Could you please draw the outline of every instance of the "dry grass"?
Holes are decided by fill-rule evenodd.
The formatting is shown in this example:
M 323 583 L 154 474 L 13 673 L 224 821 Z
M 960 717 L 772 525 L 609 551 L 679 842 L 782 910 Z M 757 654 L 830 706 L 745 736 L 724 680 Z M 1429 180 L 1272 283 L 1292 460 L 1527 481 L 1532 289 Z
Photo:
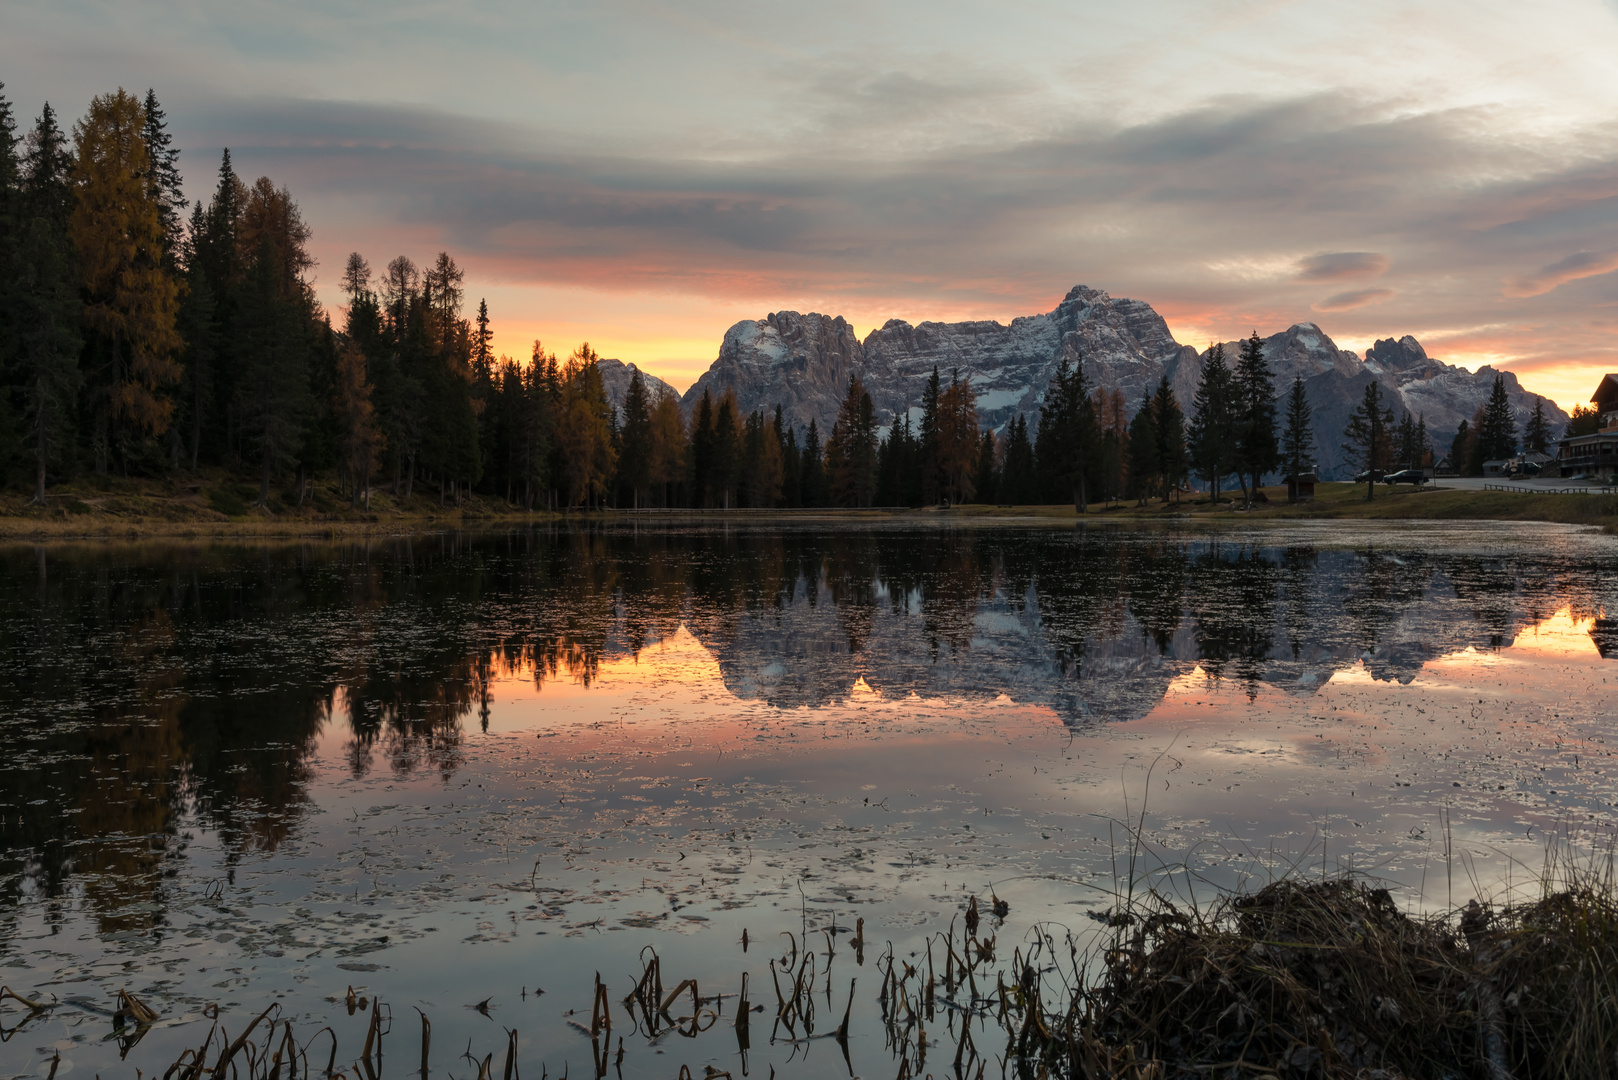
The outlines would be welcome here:
M 1205 907 L 1181 905 L 1153 890 L 1105 915 L 1111 928 L 1085 953 L 1069 942 L 1071 961 L 1057 1003 L 1045 1006 L 1039 954 L 1020 959 L 1022 975 L 1002 1022 L 1015 1051 L 1030 1069 L 1060 1075 L 1148 1078 L 1262 1076 L 1346 1080 L 1480 1076 L 1491 1080 L 1608 1077 L 1618 1072 L 1618 901 L 1610 855 L 1581 863 L 1553 851 L 1536 898 L 1431 915 L 1404 912 L 1386 889 L 1362 878 L 1284 879 L 1245 893 L 1223 895 Z

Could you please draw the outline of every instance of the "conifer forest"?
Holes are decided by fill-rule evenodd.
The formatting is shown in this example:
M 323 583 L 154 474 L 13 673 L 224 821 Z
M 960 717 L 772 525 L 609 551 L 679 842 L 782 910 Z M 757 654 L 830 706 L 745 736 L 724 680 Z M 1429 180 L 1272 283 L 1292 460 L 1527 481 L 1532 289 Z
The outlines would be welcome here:
M 367 508 L 378 490 L 395 500 L 425 494 L 451 505 L 474 493 L 524 509 L 862 507 L 974 502 L 1010 504 L 1174 500 L 1191 487 L 1254 493 L 1267 478 L 1312 470 L 1314 439 L 1302 383 L 1277 391 L 1256 332 L 1233 359 L 1211 348 L 1188 416 L 1166 379 L 1137 403 L 1090 382 L 1081 363 L 1061 367 L 1032 422 L 1022 415 L 996 431 L 981 428 L 970 381 L 934 370 L 918 406 L 884 427 L 856 376 L 829 431 L 784 423 L 780 407 L 744 413 L 730 392 L 683 406 L 664 386 L 655 395 L 637 371 L 620 408 L 610 401 L 588 342 L 558 353 L 536 340 L 528 357 L 495 356 L 488 304 L 467 297 L 464 272 L 447 251 L 419 265 L 404 254 L 376 264 L 353 252 L 339 272 L 345 304 L 328 311 L 315 299 L 311 231 L 286 185 L 239 176 L 226 149 L 208 200 L 188 203 L 172 138 L 155 92 L 102 94 L 70 127 L 48 104 L 30 127 L 21 124 L 0 89 L 0 375 L 5 482 L 44 503 L 49 485 L 80 476 L 170 476 L 221 468 L 256 485 L 259 507 L 301 506 L 316 499 Z M 1393 419 L 1372 395 L 1346 437 L 1355 460 L 1368 469 L 1433 462 L 1433 442 L 1420 418 Z M 1517 450 L 1515 425 L 1498 382 L 1493 400 L 1444 447 L 1463 472 Z M 1524 444 L 1542 450 L 1553 436 L 1540 415 Z

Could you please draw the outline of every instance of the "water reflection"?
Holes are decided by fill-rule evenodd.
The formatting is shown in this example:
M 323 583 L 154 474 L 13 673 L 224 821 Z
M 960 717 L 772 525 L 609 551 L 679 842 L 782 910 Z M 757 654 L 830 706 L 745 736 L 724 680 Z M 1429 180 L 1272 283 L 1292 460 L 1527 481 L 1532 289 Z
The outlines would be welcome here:
M 1612 565 L 1595 549 L 1539 546 L 1514 552 L 1329 547 L 1257 537 L 1111 530 L 626 531 L 581 529 L 344 544 L 84 546 L 0 551 L 0 731 L 11 751 L 0 769 L 0 905 L 83 896 L 107 936 L 161 930 L 166 884 L 196 827 L 214 835 L 228 869 L 248 853 L 275 852 L 309 806 L 309 762 L 319 739 L 340 731 L 349 775 L 435 776 L 447 784 L 462 766 L 468 729 L 488 729 L 497 686 L 514 679 L 589 687 L 603 671 L 687 631 L 700 644 L 732 696 L 789 711 L 846 702 L 854 688 L 883 698 L 1009 699 L 1048 710 L 1072 727 L 1140 720 L 1188 678 L 1239 687 L 1250 700 L 1268 686 L 1304 696 L 1360 665 L 1371 679 L 1407 683 L 1434 657 L 1504 647 L 1561 611 L 1561 637 L 1618 656 Z

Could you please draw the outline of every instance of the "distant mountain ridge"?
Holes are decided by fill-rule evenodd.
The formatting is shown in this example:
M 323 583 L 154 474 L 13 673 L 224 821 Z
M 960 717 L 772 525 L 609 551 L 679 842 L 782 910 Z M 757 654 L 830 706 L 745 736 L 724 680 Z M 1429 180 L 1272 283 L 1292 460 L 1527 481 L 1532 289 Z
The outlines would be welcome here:
M 1202 353 L 1175 340 L 1162 317 L 1148 304 L 1081 285 L 1072 288 L 1052 312 L 1013 319 L 1009 325 L 983 320 L 951 323 L 890 321 L 860 340 L 844 317 L 779 311 L 763 319 L 739 321 L 725 333 L 715 362 L 687 391 L 681 402 L 689 414 L 703 393 L 734 392 L 743 412 L 782 406 L 785 417 L 800 429 L 814 419 L 823 432 L 830 428 L 851 375 L 858 375 L 870 392 L 881 424 L 889 425 L 907 410 L 919 417 L 923 389 L 935 365 L 946 382 L 954 371 L 974 385 L 981 421 L 998 430 L 1020 413 L 1033 421 L 1061 361 L 1082 356 L 1091 385 L 1121 390 L 1133 411 L 1145 391 L 1166 375 L 1187 413 L 1200 376 Z M 1438 455 L 1445 455 L 1458 422 L 1485 403 L 1495 375 L 1502 374 L 1520 431 L 1535 404 L 1514 374 L 1485 366 L 1474 373 L 1429 357 L 1414 336 L 1376 341 L 1363 359 L 1351 350 L 1340 349 L 1317 324 L 1305 321 L 1265 339 L 1265 352 L 1282 395 L 1295 377 L 1303 377 L 1314 412 L 1317 455 L 1322 478 L 1337 478 L 1349 471 L 1340 447 L 1349 415 L 1372 380 L 1381 380 L 1394 410 L 1424 416 Z M 1567 415 L 1547 399 L 1544 410 L 1555 429 L 1567 422 Z M 1232 364 L 1241 343 L 1224 345 Z
M 649 403 L 655 403 L 664 390 L 678 399 L 679 393 L 670 384 L 631 363 L 627 363 L 617 359 L 605 358 L 598 360 L 597 366 L 602 378 L 603 388 L 609 403 L 621 413 L 632 377 L 637 371 L 642 375 Z

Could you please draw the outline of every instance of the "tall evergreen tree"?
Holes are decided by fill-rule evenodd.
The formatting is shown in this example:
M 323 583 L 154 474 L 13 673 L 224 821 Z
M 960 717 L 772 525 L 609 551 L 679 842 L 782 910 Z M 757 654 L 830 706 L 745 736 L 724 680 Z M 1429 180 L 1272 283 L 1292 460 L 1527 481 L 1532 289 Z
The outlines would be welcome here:
M 620 484 L 629 490 L 632 508 L 640 509 L 642 492 L 650 485 L 652 472 L 652 420 L 649 402 L 641 372 L 637 369 L 633 373 L 625 395 L 618 465 Z
M 991 505 L 997 502 L 999 476 L 996 464 L 997 450 L 997 443 L 993 429 L 987 427 L 983 429 L 979 443 L 974 471 L 974 481 L 975 495 L 978 502 Z
M 1141 404 L 1129 426 L 1127 451 L 1128 487 L 1140 506 L 1146 505 L 1156 490 L 1161 470 L 1158 455 L 1159 444 L 1150 394 L 1143 391 Z
M 1094 412 L 1082 356 L 1072 365 L 1064 353 L 1040 411 L 1034 448 L 1038 471 L 1050 495 L 1072 501 L 1078 514 L 1087 512 L 1088 496 L 1087 492 L 1088 472 L 1094 461 L 1096 428 Z
M 818 507 L 826 505 L 826 484 L 823 449 L 816 421 L 811 417 L 801 452 L 801 468 L 800 491 L 801 505 L 808 507 Z
M 1524 429 L 1524 442 L 1526 450 L 1536 453 L 1546 453 L 1553 438 L 1548 418 L 1545 412 L 1543 398 L 1536 395 L 1534 408 Z
M 856 374 L 850 377 L 848 389 L 842 402 L 826 449 L 828 479 L 832 500 L 836 505 L 859 508 L 872 506 L 876 492 L 878 441 L 873 402 Z
M 78 277 L 69 231 L 72 200 L 71 157 L 48 102 L 28 139 L 19 198 L 14 202 L 16 229 L 11 286 L 10 322 L 14 359 L 24 391 L 24 421 L 30 429 L 35 468 L 35 502 L 44 505 L 48 467 L 64 463 L 72 450 L 75 398 L 81 384 Z
M 1156 439 L 1156 466 L 1163 485 L 1163 497 L 1166 502 L 1172 493 L 1177 501 L 1180 489 L 1188 475 L 1189 468 L 1184 415 L 1165 373 L 1152 397 L 1153 428 Z
M 1249 506 L 1262 485 L 1263 476 L 1280 465 L 1275 394 L 1272 375 L 1264 355 L 1263 342 L 1255 331 L 1243 345 L 1234 376 L 1238 397 L 1238 412 L 1236 450 L 1237 470 L 1243 481 L 1245 500 Z
M 1312 410 L 1302 378 L 1296 377 L 1288 395 L 1285 416 L 1285 426 L 1281 441 L 1281 451 L 1284 467 L 1292 481 L 1290 488 L 1294 499 L 1299 478 L 1315 470 L 1315 444 L 1312 423 Z
M 302 439 L 302 432 L 312 407 L 309 385 L 309 329 L 305 311 L 296 298 L 287 296 L 280 288 L 275 256 L 267 239 L 262 243 L 243 290 L 241 309 L 240 373 L 235 404 L 247 443 L 256 454 L 260 473 L 259 506 L 267 506 L 273 477 L 291 462 Z
M 1203 362 L 1202 376 L 1192 401 L 1192 416 L 1187 435 L 1188 449 L 1193 472 L 1209 484 L 1212 501 L 1218 505 L 1223 479 L 1236 469 L 1237 432 L 1236 417 L 1238 401 L 1235 378 L 1226 361 L 1223 344 L 1214 344 Z
M 1026 416 L 1018 414 L 1009 425 L 1000 469 L 1002 498 L 1013 505 L 1029 505 L 1037 502 L 1039 498 L 1033 446 L 1029 436 Z
M 1485 460 L 1498 460 L 1513 457 L 1517 451 L 1517 439 L 1516 424 L 1502 376 L 1496 375 L 1485 407 L 1478 435 L 1478 451 Z
M 940 403 L 942 392 L 938 369 L 935 365 L 923 390 L 922 415 L 917 433 L 917 446 L 916 465 L 919 476 L 922 500 L 934 505 L 940 500 L 942 489 L 942 478 L 940 466 Z
M 1393 423 L 1393 412 L 1384 402 L 1379 382 L 1373 380 L 1366 388 L 1363 398 L 1351 415 L 1344 435 L 1345 441 L 1342 448 L 1349 461 L 1366 472 L 1368 477 L 1367 500 L 1373 500 L 1377 471 L 1387 468 L 1392 454 L 1391 427 Z
M 181 151 L 172 146 L 172 136 L 167 129 L 166 118 L 153 89 L 149 89 L 143 104 L 144 122 L 142 135 L 148 152 L 148 167 L 145 176 L 148 195 L 156 204 L 163 240 L 165 266 L 171 274 L 178 273 L 185 228 L 184 211 L 189 204 L 183 193 L 183 179 L 177 163 Z

